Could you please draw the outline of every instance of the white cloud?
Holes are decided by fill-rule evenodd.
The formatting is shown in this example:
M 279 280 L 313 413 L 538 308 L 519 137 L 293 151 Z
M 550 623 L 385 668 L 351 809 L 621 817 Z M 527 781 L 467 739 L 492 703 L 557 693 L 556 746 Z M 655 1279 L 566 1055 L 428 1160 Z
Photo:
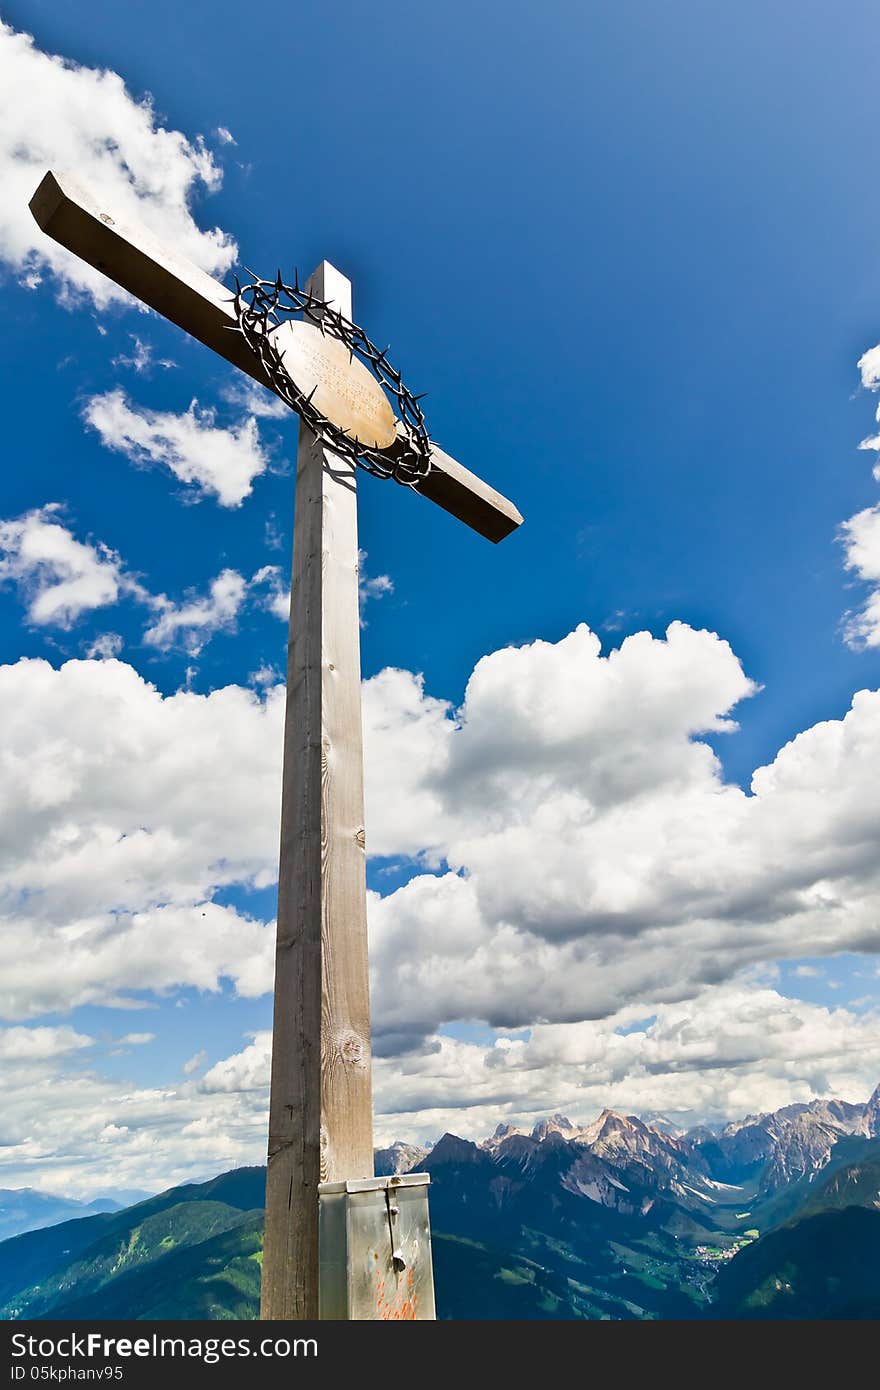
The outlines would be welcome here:
M 280 621 L 288 622 L 290 614 L 290 590 L 281 586 L 275 586 L 267 597 L 267 607 Z
M 182 482 L 192 487 L 196 497 L 215 496 L 221 506 L 237 508 L 252 491 L 254 478 L 266 471 L 270 456 L 261 441 L 256 420 L 249 417 L 228 428 L 217 427 L 215 411 L 199 407 L 195 400 L 184 413 L 155 411 L 132 405 L 120 389 L 90 398 L 84 410 L 85 422 L 97 431 L 103 444 L 141 466 L 156 464 L 166 467 Z
M 226 145 L 236 145 L 237 142 L 227 127 L 221 125 L 216 128 L 215 134 L 220 143 Z
M 859 360 L 857 365 L 860 373 L 862 386 L 867 389 L 875 389 L 880 387 L 880 344 L 866 351 Z
M 132 348 L 130 354 L 120 354 L 112 358 L 112 365 L 133 369 L 138 375 L 150 375 L 155 367 L 166 369 L 174 368 L 176 364 L 169 359 L 161 358 L 155 358 L 152 345 L 142 340 L 136 335 L 131 334 Z
M 704 1118 L 738 1117 L 826 1094 L 863 1102 L 876 1083 L 880 1017 L 788 999 L 764 986 L 738 984 L 701 990 L 687 1005 L 659 1005 L 654 1018 L 624 1035 L 616 1029 L 633 1021 L 632 1010 L 601 1021 L 535 1027 L 527 1038 L 502 1037 L 486 1045 L 433 1036 L 420 1051 L 375 1062 L 376 1140 L 380 1145 L 401 1137 L 431 1140 L 447 1129 L 477 1140 L 502 1121 L 529 1124 L 552 1108 L 562 1108 L 577 1122 L 589 1122 L 606 1104 L 630 1113 L 662 1112 L 686 1124 Z M 4 1087 L 4 1180 L 9 1185 L 38 1185 L 83 1194 L 111 1186 L 165 1186 L 264 1159 L 271 1036 L 265 1030 L 248 1036 L 242 1048 L 216 1062 L 203 1076 L 146 1088 L 103 1078 L 64 1059 L 91 1043 L 55 1038 L 18 1056 Z M 199 1053 L 184 1066 L 186 1079 L 205 1063 Z M 9 1029 L 10 1033 L 64 1031 Z
M 284 622 L 289 621 L 290 609 L 290 587 L 284 584 L 280 567 L 275 565 L 268 565 L 261 568 L 253 577 L 252 584 L 257 586 L 265 584 L 268 589 L 263 606 Z M 393 580 L 386 574 L 369 577 L 364 567 L 368 554 L 361 549 L 358 553 L 359 565 L 358 592 L 361 628 L 365 626 L 364 609 L 368 601 L 380 599 L 394 592 Z
M 694 1103 L 734 1109 L 796 1097 L 821 1083 L 851 1091 L 876 1064 L 874 1020 L 778 998 L 743 981 L 743 971 L 774 961 L 878 949 L 880 693 L 860 692 L 846 717 L 808 728 L 754 776 L 750 794 L 729 783 L 701 732 L 731 729 L 730 710 L 755 690 L 726 642 L 674 623 L 664 640 L 638 633 L 606 656 L 585 626 L 561 641 L 500 650 L 477 663 L 460 710 L 430 696 L 411 672 L 387 670 L 364 685 L 369 851 L 388 856 L 423 856 L 437 867 L 370 905 L 378 1097 L 399 1134 L 436 1123 L 470 1095 L 477 1130 L 497 1111 L 605 1101 L 649 1108 Z M 35 660 L 0 669 L 0 1007 L 14 1021 L 82 1003 L 131 1003 L 132 991 L 164 993 L 183 985 L 214 992 L 229 980 L 240 995 L 256 997 L 271 987 L 273 927 L 211 900 L 222 886 L 273 882 L 277 850 L 283 687 L 258 695 L 238 687 L 163 697 L 127 666 L 108 660 L 51 666 Z M 254 1097 L 248 1125 L 262 1124 L 257 1037 L 237 1062 L 216 1063 L 199 1085 Z M 435 1034 L 457 1018 L 532 1033 L 476 1052 Z M 624 1037 L 614 1030 L 649 1015 L 657 1021 Z M 192 1120 L 215 1135 L 208 1111 Z
M 127 297 L 111 282 L 39 231 L 27 205 L 47 168 L 71 171 L 122 218 L 139 220 L 210 274 L 223 274 L 238 255 L 234 241 L 221 230 L 201 231 L 190 213 L 193 194 L 201 187 L 211 192 L 220 186 L 221 172 L 202 142 L 160 126 L 149 99 L 134 100 L 116 72 L 85 67 L 39 50 L 31 37 L 0 22 L 0 88 L 4 96 L 0 118 L 0 181 L 4 190 L 0 215 L 0 253 L 25 283 L 38 284 L 42 272 L 50 270 L 63 293 L 87 292 L 99 306 Z
M 93 1046 L 94 1039 L 78 1032 L 69 1026 L 53 1027 L 18 1027 L 0 1028 L 0 1060 L 22 1064 L 45 1060 Z
M 755 775 L 750 795 L 727 783 L 701 731 L 731 729 L 730 710 L 754 689 L 726 642 L 676 623 L 663 641 L 641 633 L 607 656 L 586 627 L 560 641 L 496 651 L 477 664 L 460 710 L 429 696 L 416 675 L 388 669 L 364 685 L 369 850 L 387 856 L 424 854 L 437 867 L 370 905 L 379 1139 L 434 1136 L 446 1127 L 477 1137 L 499 1121 L 565 1108 L 584 1120 L 605 1104 L 691 1116 L 740 1114 L 825 1092 L 863 1099 L 876 1081 L 880 1028 L 876 1010 L 833 1009 L 786 998 L 754 976 L 757 965 L 879 946 L 880 693 L 860 692 L 846 718 L 808 728 Z M 126 665 L 108 660 L 63 665 L 26 660 L 0 670 L 0 1010 L 12 1021 L 87 1003 L 123 1005 L 185 986 L 257 997 L 271 988 L 274 926 L 211 900 L 221 886 L 272 883 L 277 853 L 283 687 L 258 695 L 238 687 L 163 697 Z M 73 1189 L 106 1183 L 111 1150 L 116 1182 L 175 1181 L 262 1157 L 269 1035 L 258 1034 L 202 1076 L 153 1093 L 52 1066 L 57 1107 L 37 1103 L 45 1088 L 15 1068 L 15 1095 L 5 1119 L 9 1166 L 27 1181 L 40 1166 Z M 455 1019 L 486 1020 L 507 1032 L 489 1047 L 437 1035 Z M 62 1050 L 60 1032 L 44 1043 L 47 1058 Z M 205 1065 L 197 1053 L 184 1077 Z
M 738 1117 L 825 1095 L 864 1101 L 877 1083 L 880 1049 L 880 1013 L 858 1014 L 844 1007 L 832 1009 L 783 996 L 768 987 L 737 984 L 704 989 L 686 1004 L 661 1005 L 644 1026 L 621 1032 L 636 1011 L 627 1009 L 607 1020 L 537 1026 L 524 1038 L 500 1037 L 490 1044 L 470 1043 L 444 1036 L 430 1037 L 422 1048 L 406 1055 L 374 1060 L 377 1143 L 387 1143 L 403 1136 L 431 1140 L 447 1128 L 472 1139 L 484 1137 L 501 1121 L 532 1122 L 551 1108 L 562 1108 L 575 1122 L 586 1123 L 604 1106 L 642 1114 L 660 1110 L 685 1122 Z M 199 1089 L 220 1099 L 238 1095 L 250 1103 L 257 1123 L 265 1116 L 272 1034 L 267 1030 L 253 1035 L 246 1047 L 212 1066 L 202 1079 Z
M 111 659 L 117 657 L 122 649 L 123 639 L 118 633 L 108 632 L 99 635 L 86 647 L 85 656 L 90 659 Z
M 420 1037 L 452 1019 L 482 1018 L 508 1028 L 615 1015 L 625 1000 L 675 1003 L 755 962 L 878 947 L 880 786 L 872 772 L 880 753 L 880 694 L 860 693 L 847 717 L 808 729 L 755 774 L 751 795 L 728 783 L 700 730 L 730 728 L 729 709 L 753 688 L 726 642 L 675 624 L 664 641 L 641 633 L 605 657 L 586 627 L 560 641 L 498 651 L 477 664 L 460 711 L 430 697 L 411 673 L 387 670 L 364 685 L 368 847 L 371 854 L 417 856 L 439 868 L 370 903 L 377 1035 L 384 1048 Z M 283 688 L 271 688 L 263 699 L 235 685 L 202 697 L 185 691 L 166 699 L 120 662 L 70 662 L 57 671 L 42 661 L 0 668 L 0 787 L 0 871 L 10 953 L 5 979 L 7 1008 L 22 1014 L 84 998 L 116 998 L 130 988 L 172 988 L 176 980 L 211 989 L 228 977 L 246 994 L 269 987 L 271 928 L 209 903 L 216 888 L 238 882 L 271 883 L 275 874 Z M 61 976 L 48 964 L 63 939 L 72 964 Z
M 119 556 L 107 547 L 80 542 L 57 520 L 61 510 L 59 504 L 49 504 L 14 520 L 0 521 L 0 582 L 11 581 L 17 585 L 26 604 L 29 621 L 34 624 L 68 627 L 84 612 L 115 603 L 123 590 L 132 588 L 132 583 L 124 574 Z
M 880 647 L 880 503 L 862 510 L 841 524 L 839 535 L 844 547 L 844 566 L 871 587 L 860 608 L 844 615 L 843 636 L 847 645 L 856 650 Z M 880 344 L 864 353 L 858 364 L 863 387 L 873 391 L 880 389 Z M 859 449 L 875 451 L 874 477 L 880 481 L 880 435 L 874 435 L 860 441 Z M 880 422 L 880 405 L 875 416 Z
M 877 1084 L 880 1014 L 858 1015 L 844 1008 L 830 1009 L 785 998 L 771 989 L 732 985 L 702 991 L 684 1005 L 659 1005 L 655 1016 L 644 1028 L 622 1034 L 614 1030 L 615 1019 L 535 1027 L 527 1039 L 500 1038 L 489 1047 L 443 1037 L 437 1045 L 407 1056 L 380 1061 L 375 1072 L 380 1143 L 402 1135 L 430 1139 L 447 1128 L 474 1139 L 485 1135 L 500 1121 L 533 1121 L 552 1107 L 562 1109 L 577 1122 L 586 1123 L 605 1105 L 631 1113 L 663 1112 L 687 1123 L 742 1116 L 827 1094 L 863 1102 Z
M 252 587 L 258 588 L 263 585 L 267 586 L 267 591 L 263 598 L 263 607 L 284 622 L 288 622 L 290 614 L 290 587 L 283 584 L 280 566 L 268 565 L 259 569 L 254 575 L 251 581 Z
M 202 1094 L 197 1081 L 184 1079 L 151 1088 L 107 1078 L 79 1064 L 69 1067 L 62 1056 L 18 1058 L 4 1073 L 4 1102 L 0 1133 L 3 1146 L 3 1181 L 10 1186 L 29 1186 L 81 1196 L 127 1187 L 160 1189 L 181 1182 L 204 1179 L 232 1166 L 265 1161 L 261 1096 Z
M 275 550 L 283 548 L 285 541 L 282 533 L 278 526 L 276 515 L 271 511 L 264 524 L 264 534 L 266 546 L 270 549 Z
M 259 995 L 271 987 L 273 926 L 209 901 L 218 886 L 236 883 L 264 886 L 273 882 L 277 849 L 283 691 L 271 689 L 264 698 L 235 686 L 203 696 L 186 691 L 164 698 L 128 666 L 116 661 L 72 661 L 55 670 L 45 661 L 25 660 L 0 668 L 0 980 L 0 1014 L 15 1020 L 87 1002 L 122 1002 L 133 991 L 166 991 L 184 983 L 213 992 L 227 979 L 244 995 Z
M 179 604 L 162 594 L 154 595 L 125 571 L 120 557 L 106 545 L 79 542 L 59 520 L 60 505 L 50 504 L 15 520 L 0 521 L 0 582 L 14 582 L 27 609 L 29 621 L 35 625 L 68 628 L 84 613 L 116 602 L 125 593 L 151 609 L 154 616 L 143 635 L 144 643 L 164 651 L 177 647 L 195 657 L 218 631 L 232 631 L 249 594 L 250 584 L 240 573 L 228 567 L 210 582 L 206 596 L 191 591 Z M 96 636 L 86 647 L 86 657 L 105 660 L 116 657 L 124 644 L 120 634 L 109 632 Z
M 193 1074 L 201 1068 L 207 1058 L 207 1051 L 201 1048 L 197 1053 L 193 1054 L 183 1065 L 182 1069 L 184 1074 L 188 1076 Z
M 264 664 L 249 674 L 248 680 L 249 684 L 259 687 L 270 687 L 279 683 L 283 678 L 280 670 L 276 667 L 268 664 Z
M 145 643 L 166 650 L 178 644 L 191 656 L 197 656 L 211 636 L 221 630 L 232 631 L 247 596 L 248 586 L 243 576 L 233 569 L 224 569 L 210 584 L 208 594 L 201 597 L 193 595 L 177 606 L 163 595 L 151 600 L 158 615 L 155 620 L 145 631 L 143 636 Z
M 449 763 L 451 742 L 457 728 L 450 704 L 425 694 L 423 678 L 403 670 L 387 668 L 363 683 L 363 715 L 365 750 L 365 785 L 367 849 L 371 855 L 415 857 L 423 853 L 436 863 L 449 832 L 448 814 L 440 780 Z
M 583 627 L 557 644 L 541 643 L 494 653 L 478 663 L 458 715 L 426 697 L 407 673 L 384 673 L 365 686 L 368 847 L 375 853 L 412 855 L 421 847 L 450 872 L 419 875 L 390 896 L 371 899 L 377 1028 L 402 1044 L 452 1019 L 486 1019 L 500 1027 L 610 1016 L 626 1001 L 676 1002 L 754 962 L 880 948 L 880 786 L 872 771 L 880 752 L 880 693 L 860 692 L 845 719 L 817 724 L 784 747 L 771 765 L 755 772 L 750 795 L 724 781 L 720 764 L 699 732 L 729 728 L 729 709 L 753 689 L 726 642 L 674 623 L 664 642 L 641 633 L 604 658 L 594 635 Z
M 855 648 L 880 647 L 880 504 L 859 512 L 842 525 L 841 534 L 844 545 L 846 567 L 856 573 L 860 579 L 875 586 L 860 610 L 846 617 L 843 636 L 849 645 Z
M 242 1051 L 220 1061 L 207 1071 L 200 1083 L 200 1089 L 212 1094 L 267 1090 L 271 1052 L 271 1031 L 265 1030 L 252 1035 L 252 1041 Z
M 237 370 L 235 376 L 221 393 L 229 403 L 241 409 L 248 415 L 259 418 L 289 420 L 296 418 L 283 400 L 261 384 L 243 376 Z
M 848 567 L 856 570 L 862 580 L 880 582 L 880 505 L 861 511 L 844 524 L 843 528 L 846 544 L 846 562 Z
M 367 552 L 359 549 L 358 556 L 359 571 L 358 590 L 361 628 L 367 625 L 364 616 L 365 606 L 369 600 L 380 599 L 394 592 L 394 583 L 386 573 L 371 577 L 366 570 Z

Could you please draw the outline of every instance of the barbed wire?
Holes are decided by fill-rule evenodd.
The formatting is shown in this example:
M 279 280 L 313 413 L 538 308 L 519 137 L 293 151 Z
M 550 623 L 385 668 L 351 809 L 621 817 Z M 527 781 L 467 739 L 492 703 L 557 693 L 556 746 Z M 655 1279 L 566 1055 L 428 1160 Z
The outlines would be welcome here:
M 375 476 L 415 487 L 431 469 L 431 443 L 419 402 L 422 396 L 413 395 L 404 385 L 399 371 L 389 362 L 386 349 L 380 351 L 360 328 L 327 302 L 300 286 L 296 272 L 293 286 L 284 283 L 280 271 L 274 281 L 257 278 L 244 285 L 235 277 L 234 309 L 239 330 L 259 358 L 275 392 L 297 413 L 316 436 L 339 456 L 352 460 Z M 368 369 L 378 383 L 396 403 L 397 439 L 386 448 L 365 444 L 326 417 L 313 402 L 316 388 L 309 395 L 299 390 L 284 365 L 282 353 L 273 340 L 272 330 L 296 315 L 343 343 Z

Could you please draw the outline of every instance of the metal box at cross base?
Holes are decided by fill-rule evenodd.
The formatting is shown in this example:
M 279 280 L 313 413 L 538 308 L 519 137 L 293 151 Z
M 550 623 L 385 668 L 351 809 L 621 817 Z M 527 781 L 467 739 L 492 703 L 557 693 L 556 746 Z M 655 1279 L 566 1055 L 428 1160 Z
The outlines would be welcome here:
M 322 1183 L 319 1187 L 319 1318 L 341 1320 L 432 1320 L 436 1318 L 432 1267 L 428 1202 L 429 1174 L 408 1174 L 396 1176 Z

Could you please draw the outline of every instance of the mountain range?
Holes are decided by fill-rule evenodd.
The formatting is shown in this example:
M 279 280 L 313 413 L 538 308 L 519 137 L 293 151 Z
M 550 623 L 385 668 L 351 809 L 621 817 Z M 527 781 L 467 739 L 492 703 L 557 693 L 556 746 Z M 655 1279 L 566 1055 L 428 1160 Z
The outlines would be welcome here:
M 376 1172 L 427 1170 L 431 1176 L 430 1201 L 438 1314 L 448 1318 L 843 1318 L 880 1316 L 880 1086 L 865 1104 L 819 1099 L 720 1126 L 683 1131 L 657 1117 L 647 1121 L 607 1109 L 589 1125 L 576 1125 L 558 1113 L 527 1129 L 504 1124 L 480 1144 L 447 1133 L 430 1149 L 400 1142 L 376 1153 Z M 232 1170 L 206 1183 L 184 1185 L 121 1210 L 84 1216 L 0 1241 L 0 1316 L 7 1318 L 254 1318 L 258 1310 L 265 1169 Z
M 102 1196 L 87 1202 L 29 1188 L 17 1189 L 0 1189 L 0 1241 L 29 1230 L 44 1227 L 76 1217 L 82 1217 L 100 1212 L 116 1210 L 148 1194 L 131 1192 L 113 1197 Z

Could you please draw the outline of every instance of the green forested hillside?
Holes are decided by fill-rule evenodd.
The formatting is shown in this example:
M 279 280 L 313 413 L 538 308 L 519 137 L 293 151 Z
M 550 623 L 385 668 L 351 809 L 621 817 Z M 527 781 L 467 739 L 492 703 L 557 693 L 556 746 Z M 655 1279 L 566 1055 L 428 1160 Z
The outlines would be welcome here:
M 236 1224 L 198 1242 L 186 1242 L 166 1250 L 160 1259 L 151 1261 L 144 1266 L 119 1271 L 88 1295 L 63 1298 L 52 1307 L 51 1318 L 83 1320 L 98 1319 L 255 1319 L 259 1312 L 263 1211 L 236 1213 Z M 183 1219 L 193 1214 L 194 1203 L 171 1209 Z
M 58 1304 L 91 1297 L 143 1266 L 160 1264 L 164 1272 L 169 1257 L 186 1246 L 202 1249 L 207 1239 L 240 1225 L 248 1213 L 262 1213 L 265 1188 L 265 1168 L 237 1169 L 202 1184 L 190 1184 L 169 1190 L 117 1213 L 102 1214 L 31 1232 L 0 1243 L 0 1316 L 7 1318 L 48 1316 Z M 125 1316 L 138 1317 L 141 1311 L 132 1305 Z M 203 1316 L 184 1312 L 176 1316 Z
M 880 1212 L 850 1205 L 840 1210 L 825 1211 L 782 1227 L 743 1249 L 718 1275 L 712 1315 L 719 1318 L 820 1319 L 880 1318 Z
M 880 1211 L 880 1147 L 875 1144 L 863 1158 L 836 1169 L 808 1195 L 796 1213 L 799 1219 L 818 1214 L 823 1211 L 838 1210 L 852 1206 L 867 1207 Z

